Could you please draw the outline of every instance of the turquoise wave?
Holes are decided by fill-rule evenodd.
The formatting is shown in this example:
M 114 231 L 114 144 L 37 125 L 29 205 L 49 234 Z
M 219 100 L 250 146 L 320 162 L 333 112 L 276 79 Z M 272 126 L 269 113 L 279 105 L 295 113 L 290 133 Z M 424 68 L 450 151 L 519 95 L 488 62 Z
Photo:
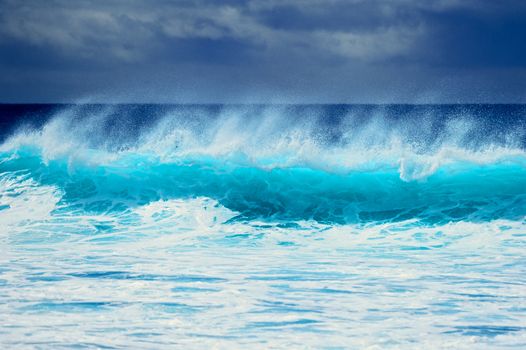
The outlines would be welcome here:
M 519 155 L 489 164 L 480 164 L 465 162 L 454 162 L 440 167 L 427 177 L 408 181 L 402 178 L 399 167 L 389 166 L 341 172 L 330 172 L 305 166 L 264 168 L 211 157 L 192 157 L 174 162 L 165 162 L 136 154 L 129 154 L 114 161 L 103 164 L 91 164 L 60 158 L 46 161 L 39 152 L 27 150 L 1 153 L 0 173 L 23 175 L 36 180 L 39 184 L 55 186 L 62 193 L 61 204 L 76 210 L 100 213 L 121 211 L 160 200 L 207 197 L 240 214 L 232 220 L 249 220 L 253 219 L 294 221 L 303 220 L 342 224 L 414 220 L 427 224 L 441 224 L 451 221 L 485 221 L 499 218 L 519 220 L 526 216 L 526 172 L 525 159 Z
M 0 150 L 0 173 L 14 178 L 30 178 L 43 186 L 52 185 L 61 194 L 61 208 L 101 213 L 127 210 L 159 200 L 206 197 L 239 214 L 232 220 L 251 220 L 256 219 L 289 221 L 308 220 L 343 224 L 415 220 L 421 223 L 436 224 L 452 221 L 485 221 L 499 218 L 521 220 L 526 216 L 526 121 L 523 107 L 505 106 L 255 106 L 79 106 L 60 108 L 41 120 L 34 115 L 23 123 L 13 121 L 11 129 L 4 132 Z

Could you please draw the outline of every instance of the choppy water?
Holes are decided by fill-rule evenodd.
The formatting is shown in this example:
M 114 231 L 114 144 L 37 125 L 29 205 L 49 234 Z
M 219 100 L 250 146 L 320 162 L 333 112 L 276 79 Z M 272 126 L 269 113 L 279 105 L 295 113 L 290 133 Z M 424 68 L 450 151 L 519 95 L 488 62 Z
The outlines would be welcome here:
M 219 106 L 78 105 L 74 106 L 5 106 L 1 107 L 0 187 L 0 346 L 7 348 L 157 348 L 161 347 L 216 348 L 526 348 L 526 107 L 518 106 Z

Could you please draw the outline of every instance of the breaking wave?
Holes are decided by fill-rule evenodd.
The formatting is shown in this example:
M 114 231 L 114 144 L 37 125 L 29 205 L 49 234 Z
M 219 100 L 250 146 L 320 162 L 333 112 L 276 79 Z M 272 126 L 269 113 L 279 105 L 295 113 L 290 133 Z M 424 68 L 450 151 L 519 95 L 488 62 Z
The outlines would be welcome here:
M 121 106 L 80 105 L 58 107 L 46 113 L 20 118 L 4 137 L 0 150 L 0 172 L 4 178 L 16 176 L 56 188 L 60 192 L 62 205 L 100 213 L 124 210 L 162 200 L 206 197 L 239 214 L 230 220 L 311 220 L 330 223 L 358 223 L 414 220 L 430 224 L 464 220 L 481 221 L 501 218 L 515 220 L 526 216 L 526 115 L 519 107 L 471 106 L 145 106 L 135 105 Z

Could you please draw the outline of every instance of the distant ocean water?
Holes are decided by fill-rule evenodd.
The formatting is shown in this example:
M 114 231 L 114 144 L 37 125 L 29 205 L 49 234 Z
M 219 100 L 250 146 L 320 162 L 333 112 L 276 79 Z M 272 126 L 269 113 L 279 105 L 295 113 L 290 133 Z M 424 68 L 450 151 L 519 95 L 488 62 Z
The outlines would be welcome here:
M 180 346 L 186 348 L 438 348 L 526 348 L 526 105 L 80 105 L 0 105 L 0 348 L 152 348 Z

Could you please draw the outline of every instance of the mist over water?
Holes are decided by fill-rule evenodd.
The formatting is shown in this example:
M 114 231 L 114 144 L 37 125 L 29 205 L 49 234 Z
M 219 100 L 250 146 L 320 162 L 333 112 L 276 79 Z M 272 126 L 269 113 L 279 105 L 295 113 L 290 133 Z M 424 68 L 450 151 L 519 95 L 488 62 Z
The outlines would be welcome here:
M 340 347 L 423 348 L 523 347 L 526 343 L 524 303 L 526 196 L 526 108 L 521 105 L 50 105 L 44 106 L 3 106 L 0 152 L 0 247 L 0 312 L 8 321 L 0 326 L 4 346 L 66 347 L 74 345 L 154 348 L 159 345 L 242 347 Z M 63 339 L 52 338 L 46 327 L 63 328 Z M 100 336 L 112 341 L 107 344 L 97 343 Z

